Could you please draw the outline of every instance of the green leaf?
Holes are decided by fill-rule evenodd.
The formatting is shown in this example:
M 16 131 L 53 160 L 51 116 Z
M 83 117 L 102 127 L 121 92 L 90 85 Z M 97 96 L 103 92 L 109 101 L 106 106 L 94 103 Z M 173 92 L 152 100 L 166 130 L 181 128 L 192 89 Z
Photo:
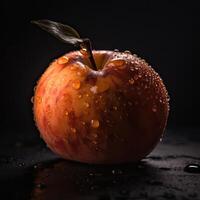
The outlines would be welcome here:
M 80 38 L 80 37 L 77 31 L 71 27 L 67 25 L 66 25 L 56 22 L 48 20 L 40 20 L 36 21 L 31 21 L 31 23 L 38 25 L 40 28 L 48 32 L 60 40 L 65 43 L 69 43 L 75 45 L 80 45 L 81 42 L 82 44 L 84 40 Z

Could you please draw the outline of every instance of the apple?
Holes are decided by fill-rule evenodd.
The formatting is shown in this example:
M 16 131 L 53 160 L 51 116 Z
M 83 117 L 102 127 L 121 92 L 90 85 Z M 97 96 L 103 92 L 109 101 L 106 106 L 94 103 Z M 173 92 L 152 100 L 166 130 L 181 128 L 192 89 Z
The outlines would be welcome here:
M 39 80 L 35 90 L 33 105 L 33 110 L 36 124 L 42 137 L 50 149 L 57 154 L 66 159 L 87 163 L 100 164 L 112 164 L 139 161 L 152 151 L 162 136 L 165 129 L 169 111 L 168 96 L 165 86 L 159 75 L 155 72 L 153 68 L 142 59 L 133 54 L 128 51 L 123 52 L 102 50 L 96 51 L 87 48 L 89 43 L 82 43 L 82 49 L 68 53 L 53 61 Z

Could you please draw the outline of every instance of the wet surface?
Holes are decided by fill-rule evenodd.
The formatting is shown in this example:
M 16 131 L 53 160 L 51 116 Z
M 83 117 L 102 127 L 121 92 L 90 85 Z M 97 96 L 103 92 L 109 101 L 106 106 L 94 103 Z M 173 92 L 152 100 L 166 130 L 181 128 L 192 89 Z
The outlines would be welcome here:
M 60 159 L 45 147 L 44 143 L 37 137 L 27 136 L 22 135 L 9 141 L 8 140 L 12 134 L 8 134 L 0 148 L 0 170 L 1 196 L 4 196 L 4 199 L 14 199 L 53 200 L 55 199 L 64 200 L 68 199 L 73 200 L 85 199 L 92 200 L 130 200 L 137 199 L 141 200 L 146 199 L 178 199 L 182 200 L 193 199 L 200 199 L 200 176 L 199 172 L 200 158 L 200 130 L 194 131 L 168 131 L 163 140 L 151 154 L 139 163 L 135 164 L 113 165 L 106 166 L 94 165 L 89 165 Z

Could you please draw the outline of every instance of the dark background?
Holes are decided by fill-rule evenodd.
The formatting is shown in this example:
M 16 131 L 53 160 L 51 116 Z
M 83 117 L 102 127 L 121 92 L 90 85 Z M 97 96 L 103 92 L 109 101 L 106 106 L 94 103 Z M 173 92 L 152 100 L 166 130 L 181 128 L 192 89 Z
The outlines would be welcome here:
M 1 91 L 3 88 L 3 94 L 1 93 L 1 129 L 4 133 L 8 131 L 15 133 L 25 132 L 29 131 L 32 132 L 36 130 L 33 120 L 31 98 L 33 94 L 33 88 L 36 82 L 51 61 L 55 58 L 75 48 L 64 44 L 29 23 L 31 19 L 49 19 L 71 25 L 78 30 L 83 37 L 88 37 L 92 40 L 94 49 L 110 49 L 129 50 L 146 59 L 162 77 L 171 97 L 170 106 L 171 106 L 168 127 L 170 129 L 190 127 L 199 127 L 199 104 L 200 100 L 199 81 L 199 59 L 198 42 L 199 36 L 198 27 L 200 26 L 199 11 L 198 1 L 153 1 L 148 0 L 134 1 L 82 1 L 75 0 L 71 1 L 66 0 L 64 1 L 12 1 L 3 1 L 3 16 L 1 23 L 3 38 L 1 46 L 3 58 L 1 61 Z

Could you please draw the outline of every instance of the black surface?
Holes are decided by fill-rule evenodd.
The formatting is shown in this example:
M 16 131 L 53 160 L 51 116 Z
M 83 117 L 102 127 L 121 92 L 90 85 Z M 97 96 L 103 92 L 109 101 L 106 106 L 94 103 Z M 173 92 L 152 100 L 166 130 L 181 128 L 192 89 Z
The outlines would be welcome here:
M 189 164 L 200 164 L 200 130 L 180 130 L 178 131 L 167 131 L 163 140 L 149 156 L 137 164 L 113 165 L 108 166 L 94 165 L 90 165 L 63 160 L 59 158 L 46 148 L 43 142 L 38 138 L 36 133 L 34 138 L 24 134 L 20 136 L 16 136 L 10 141 L 5 139 L 6 142 L 0 147 L 0 159 L 1 195 L 6 199 L 34 199 L 38 200 L 44 199 L 52 200 L 56 199 L 63 200 L 67 199 L 74 200 L 84 199 L 93 200 L 107 200 L 159 199 L 178 199 L 182 200 L 191 199 L 195 200 L 200 199 L 200 173 L 185 172 L 185 167 Z M 6 137 L 10 138 L 13 133 L 9 133 Z

